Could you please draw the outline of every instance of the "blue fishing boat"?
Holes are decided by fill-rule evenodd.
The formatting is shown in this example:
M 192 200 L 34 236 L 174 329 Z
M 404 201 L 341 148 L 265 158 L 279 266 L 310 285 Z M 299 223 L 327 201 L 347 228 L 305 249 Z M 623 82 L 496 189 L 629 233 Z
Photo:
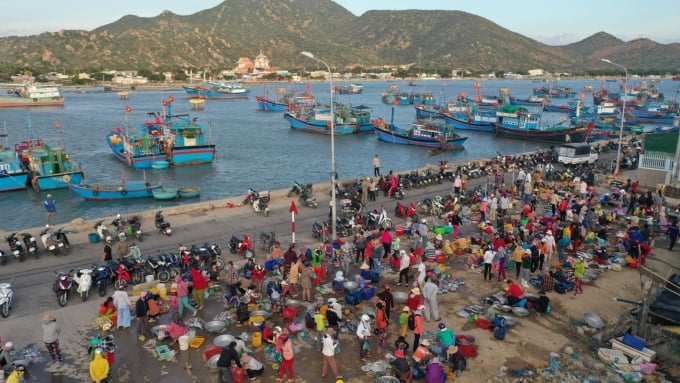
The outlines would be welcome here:
M 427 106 L 416 107 L 416 115 L 418 119 L 439 118 L 444 120 L 458 130 L 467 130 L 483 132 L 493 132 L 492 124 L 497 121 L 495 109 L 481 108 L 477 105 L 473 103 L 461 102 L 453 102 L 448 104 L 446 108 L 434 108 Z
M 524 99 L 520 99 L 512 96 L 508 96 L 509 104 L 512 105 L 525 107 L 536 108 L 536 109 L 541 108 L 550 103 L 550 100 L 544 97 L 541 97 L 533 95 Z
M 93 201 L 122 200 L 140 198 L 153 198 L 153 191 L 163 189 L 163 184 L 159 182 L 138 181 L 126 182 L 124 177 L 121 183 L 115 184 L 104 184 L 92 183 L 76 185 L 69 184 L 70 190 L 74 192 L 86 200 Z
M 228 99 L 241 99 L 248 98 L 249 94 L 249 90 L 237 82 L 226 83 L 210 82 L 206 82 L 200 85 L 190 86 L 182 86 L 189 98 L 194 99 L 223 100 Z
M 312 133 L 331 135 L 331 115 L 329 107 L 315 107 L 313 108 L 300 108 L 284 113 L 284 117 L 289 123 L 291 129 Z M 358 133 L 360 128 L 356 123 L 343 119 L 340 115 L 344 109 L 334 109 L 334 131 L 335 135 L 344 135 Z
M 22 190 L 27 188 L 29 177 L 29 172 L 18 159 L 15 152 L 5 146 L 7 145 L 0 145 L 0 192 L 5 192 L 9 191 Z M 7 137 L 7 132 L 0 135 L 6 142 Z
M 29 172 L 31 185 L 37 191 L 43 191 L 66 188 L 71 184 L 76 185 L 80 184 L 85 178 L 85 174 L 81 166 L 74 161 L 71 154 L 60 141 L 48 142 L 41 139 L 23 141 L 22 143 L 15 145 L 15 152 L 18 159 L 20 159 L 24 166 Z
M 373 132 L 372 113 L 372 108 L 364 105 L 360 105 L 358 106 L 349 106 L 349 114 L 350 122 L 354 124 L 358 127 L 359 132 Z
M 374 120 L 374 132 L 379 140 L 391 143 L 405 145 L 410 145 L 448 150 L 457 149 L 461 148 L 467 138 L 457 134 L 451 125 L 444 123 L 419 121 L 412 124 L 410 128 L 406 129 L 395 126 L 393 122 L 388 123 L 379 118 Z
M 335 93 L 342 95 L 352 95 L 361 94 L 363 90 L 363 85 L 359 83 L 355 83 L 350 85 L 342 86 L 336 86 L 334 89 Z
M 162 187 L 161 189 L 157 189 L 152 191 L 153 198 L 157 200 L 169 200 L 176 199 L 178 196 L 178 188 L 172 188 Z
M 112 150 L 116 158 L 132 167 L 142 169 L 152 168 L 154 163 L 167 160 L 172 166 L 181 166 L 211 163 L 216 157 L 216 146 L 208 135 L 209 126 L 198 123 L 197 118 L 190 118 L 186 115 L 172 115 L 173 96 L 163 102 L 163 113 L 150 113 L 154 118 L 144 124 L 141 131 L 132 130 L 127 123 L 127 116 L 131 111 L 130 107 L 126 108 L 126 129 L 117 128 L 106 135 L 106 142 Z
M 551 126 L 541 126 L 541 114 L 530 112 L 525 108 L 513 105 L 507 105 L 500 108 L 497 112 L 497 122 L 493 124 L 494 131 L 497 136 L 511 138 L 533 141 L 560 143 L 571 142 L 585 142 L 587 134 L 589 133 L 589 127 L 580 125 L 574 126 L 562 126 L 558 124 Z
M 257 96 L 256 101 L 260 110 L 267 111 L 279 111 L 284 112 L 289 110 L 296 105 L 312 106 L 317 102 L 311 92 L 311 88 L 308 84 L 305 93 L 299 94 L 291 92 L 286 88 L 277 88 L 277 96 L 274 97 L 270 96 L 269 92 L 266 88 L 264 96 Z
M 573 88 L 557 85 L 551 86 L 544 86 L 533 89 L 533 94 L 538 97 L 557 98 L 571 98 L 576 97 L 577 93 L 571 89 Z

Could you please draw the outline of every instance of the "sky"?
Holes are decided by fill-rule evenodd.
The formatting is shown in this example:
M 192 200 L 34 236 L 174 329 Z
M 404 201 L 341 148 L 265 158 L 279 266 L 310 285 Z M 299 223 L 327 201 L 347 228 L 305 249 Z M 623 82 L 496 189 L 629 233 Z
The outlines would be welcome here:
M 572 0 L 564 2 L 528 0 L 428 0 L 422 3 L 412 0 L 336 0 L 338 4 L 358 16 L 369 10 L 397 10 L 412 9 L 443 10 L 460 10 L 486 18 L 509 30 L 551 45 L 563 45 L 578 41 L 600 31 L 609 33 L 625 41 L 645 37 L 661 43 L 680 42 L 680 9 L 676 0 L 649 0 L 642 2 L 630 0 Z M 0 0 L 0 37 L 13 36 L 25 36 L 68 29 L 90 30 L 111 23 L 128 14 L 144 17 L 158 16 L 164 9 L 180 15 L 187 15 L 219 5 L 224 0 L 116 0 L 112 1 L 92 0 L 31 0 L 27 2 L 12 0 Z M 257 6 L 257 0 L 252 0 L 253 6 Z

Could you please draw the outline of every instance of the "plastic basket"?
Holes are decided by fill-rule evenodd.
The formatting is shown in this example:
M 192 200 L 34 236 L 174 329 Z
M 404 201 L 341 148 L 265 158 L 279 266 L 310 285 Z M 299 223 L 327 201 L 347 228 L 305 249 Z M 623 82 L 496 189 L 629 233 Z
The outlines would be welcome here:
M 194 349 L 197 349 L 201 347 L 205 340 L 205 338 L 203 337 L 194 337 L 192 341 L 190 343 L 190 347 Z
M 159 359 L 164 360 L 165 360 L 169 359 L 172 355 L 171 351 L 167 345 L 162 345 L 156 348 L 156 353 Z

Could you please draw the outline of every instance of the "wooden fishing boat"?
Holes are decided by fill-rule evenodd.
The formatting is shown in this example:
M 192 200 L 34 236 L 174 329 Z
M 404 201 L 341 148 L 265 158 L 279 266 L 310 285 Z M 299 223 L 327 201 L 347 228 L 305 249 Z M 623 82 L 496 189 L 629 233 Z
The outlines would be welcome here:
M 178 188 L 173 188 L 161 187 L 163 188 L 153 190 L 152 193 L 154 199 L 159 200 L 169 200 L 176 199 L 178 196 Z
M 457 134 L 451 125 L 434 121 L 426 122 L 421 121 L 413 123 L 409 129 L 396 127 L 393 122 L 388 123 L 379 118 L 374 121 L 374 132 L 379 140 L 396 144 L 409 145 L 434 148 L 450 147 L 452 149 L 456 146 L 460 147 L 468 138 Z
M 4 94 L 0 94 L 0 108 L 19 107 L 54 106 L 64 106 L 65 99 L 59 87 L 55 86 L 45 86 L 34 84 L 25 84 L 7 92 Z
M 223 83 L 207 82 L 201 85 L 191 86 L 182 86 L 186 93 L 190 99 L 226 100 L 233 99 L 241 99 L 248 98 L 249 94 L 249 89 L 245 88 L 241 84 L 236 82 L 228 83 Z
M 268 89 L 265 89 L 265 94 L 262 96 L 257 96 L 256 101 L 260 110 L 267 111 L 279 111 L 284 112 L 289 110 L 296 105 L 311 106 L 316 103 L 315 97 L 312 95 L 311 88 L 308 84 L 304 93 L 300 94 L 290 91 L 286 88 L 281 87 L 277 89 L 277 96 L 274 97 L 270 96 Z
M 133 182 L 124 182 L 117 184 L 91 184 L 69 185 L 70 190 L 74 192 L 86 200 L 94 201 L 120 200 L 138 198 L 146 198 L 153 197 L 153 191 L 162 189 L 163 183 L 157 182 L 131 181 Z
M 178 189 L 178 193 L 179 197 L 184 198 L 192 198 L 199 197 L 200 195 L 200 188 L 196 187 L 183 187 L 185 188 L 180 188 Z
M 28 140 L 15 145 L 16 156 L 21 160 L 25 168 L 29 170 L 30 176 L 30 182 L 33 188 L 37 191 L 43 191 L 67 188 L 69 184 L 79 185 L 85 178 L 85 173 L 81 166 L 73 160 L 71 153 L 66 149 L 61 140 L 48 141 L 40 139 L 34 140 Z
M 9 191 L 22 190 L 27 188 L 29 173 L 18 159 L 14 151 L 7 149 L 5 145 L 0 145 L 0 192 L 5 192 Z M 5 140 L 6 145 L 7 135 L 6 130 L 4 134 L 0 134 Z
M 576 142 L 585 142 L 589 127 L 580 125 L 576 126 L 564 126 L 556 125 L 548 127 L 541 126 L 541 114 L 530 112 L 525 108 L 512 105 L 507 105 L 500 108 L 496 113 L 498 120 L 493 126 L 496 136 L 533 141 L 551 142 L 555 143 Z
M 308 109 L 302 108 L 291 111 L 284 114 L 284 118 L 289 122 L 291 129 L 305 132 L 329 135 L 331 134 L 331 119 L 335 119 L 333 129 L 335 135 L 344 135 L 358 133 L 360 128 L 356 123 L 352 123 L 350 120 L 346 120 L 339 116 L 342 110 L 333 109 L 335 116 L 331 117 L 330 108 L 326 107 L 318 107 Z
M 161 161 L 156 161 L 152 162 L 151 167 L 154 169 L 161 170 L 166 169 L 170 166 L 170 162 L 165 160 L 159 160 Z
M 348 95 L 361 94 L 363 90 L 363 85 L 358 83 L 348 85 L 344 86 L 339 86 L 335 87 L 334 91 L 338 94 L 343 95 Z

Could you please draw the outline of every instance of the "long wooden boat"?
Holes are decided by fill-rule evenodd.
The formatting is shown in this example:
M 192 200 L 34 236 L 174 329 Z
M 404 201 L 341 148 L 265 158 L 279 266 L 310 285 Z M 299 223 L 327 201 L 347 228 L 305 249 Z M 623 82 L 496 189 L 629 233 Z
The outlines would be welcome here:
M 492 124 L 496 122 L 497 119 L 495 110 L 483 108 L 479 108 L 473 105 L 469 108 L 462 109 L 449 113 L 441 108 L 435 109 L 429 106 L 422 106 L 416 106 L 416 115 L 418 119 L 426 119 L 439 118 L 444 120 L 458 130 L 466 130 L 482 132 L 493 132 Z
M 363 90 L 363 85 L 358 83 L 348 85 L 344 86 L 337 86 L 333 89 L 337 94 L 344 95 L 350 95 L 361 94 Z
M 163 183 L 157 182 L 131 181 L 133 182 L 125 182 L 117 184 L 91 184 L 69 185 L 70 190 L 74 192 L 86 200 L 94 201 L 121 200 L 139 198 L 152 198 L 154 190 L 159 190 L 163 188 Z
M 37 191 L 43 191 L 68 188 L 69 184 L 79 185 L 85 179 L 85 173 L 81 166 L 73 159 L 71 154 L 60 141 L 48 142 L 41 139 L 23 141 L 25 142 L 15 145 L 15 153 L 29 172 L 31 185 Z
M 4 147 L 0 147 L 0 192 L 6 192 L 26 189 L 28 184 L 29 177 L 29 173 L 28 171 L 17 158 L 15 152 Z
M 64 106 L 65 99 L 59 87 L 55 86 L 43 86 L 35 84 L 25 84 L 9 90 L 4 94 L 0 94 L 0 108 L 21 107 L 56 106 Z
M 296 110 L 284 113 L 284 117 L 290 125 L 291 129 L 305 132 L 329 135 L 331 134 L 331 116 L 328 108 L 314 108 L 310 111 L 300 110 Z M 335 135 L 343 135 L 359 133 L 359 126 L 354 123 L 341 121 L 336 117 L 333 129 Z
M 277 96 L 272 97 L 269 93 L 268 89 L 265 89 L 265 94 L 262 96 L 257 96 L 256 101 L 260 110 L 267 111 L 279 111 L 284 112 L 300 105 L 307 107 L 313 106 L 317 101 L 311 92 L 311 88 L 308 84 L 306 90 L 303 94 L 298 94 L 294 92 L 290 92 L 287 88 L 277 88 Z
M 506 105 L 497 111 L 498 122 L 493 125 L 494 131 L 497 136 L 524 140 L 535 141 L 559 143 L 572 142 L 585 142 L 589 129 L 587 126 L 560 126 L 542 127 L 540 123 L 541 119 L 540 113 L 533 113 L 522 107 L 511 105 Z
M 190 99 L 224 100 L 229 99 L 241 99 L 248 98 L 249 94 L 249 90 L 238 83 L 217 83 L 207 82 L 201 85 L 189 86 L 182 86 L 185 92 Z
M 452 149 L 456 146 L 461 146 L 468 138 L 456 134 L 454 129 L 451 125 L 445 124 L 418 122 L 413 123 L 409 129 L 399 128 L 392 123 L 388 123 L 379 118 L 374 121 L 374 132 L 379 140 L 391 143 L 405 145 L 410 145 L 433 148 L 440 148 L 449 147 Z

